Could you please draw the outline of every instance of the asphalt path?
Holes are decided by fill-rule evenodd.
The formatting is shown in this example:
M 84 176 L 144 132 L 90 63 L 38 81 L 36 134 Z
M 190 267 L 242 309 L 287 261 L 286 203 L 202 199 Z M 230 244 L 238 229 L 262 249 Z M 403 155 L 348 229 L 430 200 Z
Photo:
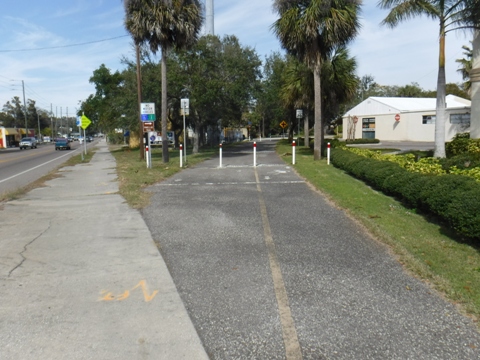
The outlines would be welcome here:
M 215 158 L 181 172 L 165 181 L 145 189 L 152 193 L 151 205 L 142 211 L 142 215 L 166 263 L 181 297 L 210 359 L 480 359 L 480 336 L 471 320 L 460 315 L 455 307 L 444 300 L 424 283 L 408 275 L 385 247 L 370 237 L 362 228 L 313 189 L 274 153 L 274 141 L 257 142 L 257 167 L 253 168 L 253 148 L 251 143 L 223 149 L 223 167 L 219 169 L 219 159 Z

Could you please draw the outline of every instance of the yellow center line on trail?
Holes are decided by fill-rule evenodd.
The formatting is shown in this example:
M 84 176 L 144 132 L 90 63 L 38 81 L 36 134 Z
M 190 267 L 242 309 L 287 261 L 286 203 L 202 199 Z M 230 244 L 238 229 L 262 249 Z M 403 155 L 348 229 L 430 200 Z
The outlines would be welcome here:
M 261 186 L 256 167 L 255 169 L 255 175 L 259 200 L 260 209 L 264 231 L 264 236 L 267 249 L 274 288 L 278 306 L 284 342 L 286 354 L 286 360 L 299 360 L 303 359 L 301 350 L 294 322 L 292 316 L 288 300 L 288 298 L 279 263 L 274 242 L 272 236 L 265 202 L 261 188 Z

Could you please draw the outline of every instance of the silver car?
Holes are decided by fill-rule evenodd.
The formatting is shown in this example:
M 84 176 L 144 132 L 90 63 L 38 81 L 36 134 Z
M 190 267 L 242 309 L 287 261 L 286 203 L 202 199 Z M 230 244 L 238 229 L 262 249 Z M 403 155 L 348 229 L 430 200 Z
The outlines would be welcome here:
M 26 137 L 20 140 L 19 146 L 20 150 L 25 149 L 28 147 L 32 149 L 35 148 L 37 148 L 37 140 L 33 137 Z

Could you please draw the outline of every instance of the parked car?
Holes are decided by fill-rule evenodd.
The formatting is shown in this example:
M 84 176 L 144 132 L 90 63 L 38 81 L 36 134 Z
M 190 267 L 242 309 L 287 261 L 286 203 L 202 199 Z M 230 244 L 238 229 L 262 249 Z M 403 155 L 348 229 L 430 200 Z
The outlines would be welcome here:
M 71 149 L 70 144 L 68 140 L 69 139 L 63 138 L 57 138 L 55 142 L 55 150 L 60 150 L 64 149 L 69 150 Z
M 19 146 L 20 150 L 25 149 L 28 147 L 32 148 L 30 149 L 37 148 L 37 140 L 33 137 L 26 137 L 20 140 Z

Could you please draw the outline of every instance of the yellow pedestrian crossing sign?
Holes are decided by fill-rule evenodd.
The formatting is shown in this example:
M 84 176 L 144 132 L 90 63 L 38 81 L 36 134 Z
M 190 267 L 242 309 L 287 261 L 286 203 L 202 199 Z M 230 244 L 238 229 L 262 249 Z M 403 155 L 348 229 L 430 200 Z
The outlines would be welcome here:
M 84 115 L 82 115 L 81 120 L 81 128 L 85 130 L 91 123 L 91 120 L 89 119 Z

